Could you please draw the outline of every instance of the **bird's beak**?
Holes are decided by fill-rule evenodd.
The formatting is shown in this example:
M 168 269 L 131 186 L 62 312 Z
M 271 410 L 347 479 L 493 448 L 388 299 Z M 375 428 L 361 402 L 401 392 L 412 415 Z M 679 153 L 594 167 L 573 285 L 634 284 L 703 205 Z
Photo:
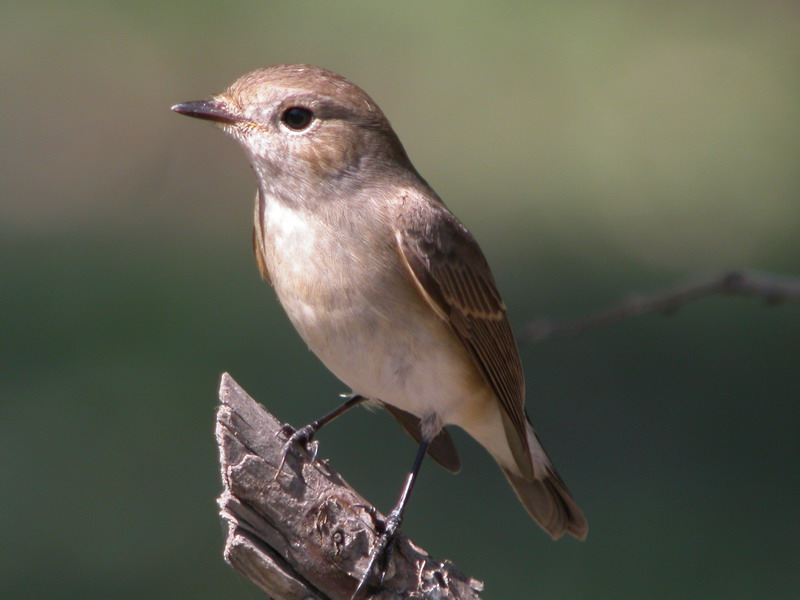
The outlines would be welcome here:
M 242 121 L 242 117 L 236 114 L 223 102 L 215 97 L 207 100 L 193 101 L 183 103 L 172 106 L 171 110 L 180 114 L 224 124 L 235 124 Z

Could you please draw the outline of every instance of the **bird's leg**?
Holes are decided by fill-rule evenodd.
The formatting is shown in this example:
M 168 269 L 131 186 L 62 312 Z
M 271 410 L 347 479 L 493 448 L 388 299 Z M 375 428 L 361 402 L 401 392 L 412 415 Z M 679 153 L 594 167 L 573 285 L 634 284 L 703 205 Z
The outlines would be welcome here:
M 280 432 L 287 436 L 287 440 L 284 445 L 281 460 L 276 470 L 275 479 L 277 479 L 283 469 L 289 449 L 294 444 L 300 444 L 305 447 L 312 441 L 314 436 L 320 429 L 352 408 L 364 402 L 366 398 L 358 394 L 352 394 L 346 401 L 336 408 L 319 419 L 312 422 L 296 430 L 287 424 L 282 427 Z
M 402 522 L 405 510 L 421 466 L 432 438 L 425 436 L 420 444 L 413 466 L 407 476 L 397 504 L 391 512 L 384 523 L 383 529 L 372 551 L 368 565 L 353 595 L 351 600 L 361 600 L 366 597 L 367 590 L 371 588 L 379 588 L 382 583 L 386 566 L 390 557 L 396 534 Z

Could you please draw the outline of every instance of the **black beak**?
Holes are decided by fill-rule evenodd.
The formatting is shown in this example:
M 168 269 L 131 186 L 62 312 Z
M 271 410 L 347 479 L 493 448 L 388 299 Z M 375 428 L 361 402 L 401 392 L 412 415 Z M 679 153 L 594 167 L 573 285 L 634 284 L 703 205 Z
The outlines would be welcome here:
M 208 100 L 192 101 L 175 105 L 171 107 L 172 111 L 188 116 L 226 124 L 234 124 L 243 121 L 241 117 L 235 114 L 222 102 L 216 99 L 210 99 Z

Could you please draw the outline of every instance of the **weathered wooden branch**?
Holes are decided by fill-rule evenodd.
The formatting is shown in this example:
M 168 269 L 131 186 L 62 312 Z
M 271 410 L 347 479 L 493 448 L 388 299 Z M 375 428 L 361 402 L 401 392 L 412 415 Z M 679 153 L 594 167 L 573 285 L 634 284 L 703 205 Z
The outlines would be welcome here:
M 673 288 L 665 292 L 644 296 L 635 296 L 605 309 L 582 316 L 558 322 L 547 319 L 541 319 L 528 324 L 520 337 L 520 341 L 539 341 L 558 336 L 567 337 L 580 335 L 589 330 L 600 327 L 612 325 L 629 318 L 646 314 L 658 312 L 667 315 L 673 315 L 683 304 L 708 296 L 718 294 L 747 296 L 761 298 L 769 304 L 776 304 L 786 301 L 800 301 L 800 279 L 790 277 L 766 274 L 743 270 L 723 274 L 709 279 L 697 280 Z
M 367 563 L 370 551 L 377 538 L 374 520 L 383 518 L 324 461 L 314 459 L 308 451 L 296 445 L 289 446 L 282 472 L 276 476 L 276 467 L 281 463 L 286 439 L 277 420 L 255 401 L 226 372 L 221 380 L 216 421 L 216 438 L 219 449 L 223 490 L 218 502 L 228 531 L 224 554 L 226 561 L 275 600 L 349 600 Z M 436 561 L 401 533 L 396 541 L 382 587 L 371 597 L 380 600 L 418 598 L 432 598 L 444 600 L 477 600 L 483 585 L 466 576 L 451 563 Z

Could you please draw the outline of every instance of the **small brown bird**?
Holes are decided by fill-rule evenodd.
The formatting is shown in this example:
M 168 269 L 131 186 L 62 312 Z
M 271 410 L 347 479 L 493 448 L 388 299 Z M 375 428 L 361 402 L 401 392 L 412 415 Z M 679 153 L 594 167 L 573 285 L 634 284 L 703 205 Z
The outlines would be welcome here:
M 259 182 L 255 206 L 254 250 L 260 273 L 270 282 L 295 328 L 321 361 L 355 393 L 351 401 L 294 435 L 296 440 L 308 440 L 319 427 L 366 398 L 382 404 L 421 445 L 396 509 L 390 515 L 382 544 L 373 553 L 372 567 L 400 524 L 404 508 L 425 452 L 454 472 L 461 466 L 445 425 L 458 425 L 491 453 L 532 518 L 555 539 L 567 533 L 583 540 L 587 533 L 587 522 L 537 439 L 524 410 L 525 393 L 522 366 L 503 302 L 480 246 L 414 168 L 398 138 L 376 103 L 361 89 L 340 75 L 310 65 L 279 65 L 246 73 L 225 91 L 208 99 L 173 106 L 175 112 L 212 121 L 244 147 Z

